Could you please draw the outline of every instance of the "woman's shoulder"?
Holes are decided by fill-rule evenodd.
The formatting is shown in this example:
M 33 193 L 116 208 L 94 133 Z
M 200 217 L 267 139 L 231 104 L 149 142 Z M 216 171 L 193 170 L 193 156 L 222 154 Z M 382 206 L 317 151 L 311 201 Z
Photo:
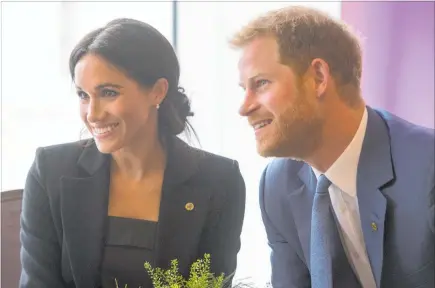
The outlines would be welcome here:
M 42 178 L 50 179 L 54 177 L 56 179 L 64 175 L 73 175 L 76 170 L 77 163 L 84 150 L 95 145 L 89 140 L 82 140 L 80 141 L 72 142 L 40 147 L 36 149 L 34 161 L 30 172 Z
M 196 163 L 197 163 L 194 175 L 192 178 L 194 183 L 200 187 L 206 188 L 205 190 L 211 191 L 213 198 L 218 202 L 213 202 L 219 207 L 225 203 L 225 199 L 231 198 L 235 203 L 243 203 L 244 201 L 246 192 L 244 179 L 241 173 L 238 162 L 237 160 L 196 148 L 190 148 L 191 152 L 196 156 Z
M 235 181 L 237 182 L 241 175 L 238 162 L 237 160 L 210 152 L 202 149 L 191 147 L 191 151 L 195 158 L 197 163 L 196 173 L 197 179 L 201 179 L 204 181 L 218 183 L 221 185 L 233 183 Z
M 197 173 L 203 174 L 207 174 L 219 172 L 222 173 L 228 170 L 236 168 L 238 169 L 238 164 L 236 160 L 201 149 L 193 146 L 187 143 L 180 139 L 176 138 L 172 140 L 171 154 L 170 156 L 176 160 L 171 163 L 183 163 L 182 165 L 186 166 L 190 168 L 196 166 Z
M 87 139 L 88 140 L 84 140 L 66 143 L 52 145 L 40 147 L 36 149 L 36 160 L 44 161 L 45 164 L 61 162 L 66 162 L 71 164 L 71 161 L 77 161 L 77 160 L 86 148 L 91 147 L 93 144 L 91 140 Z
M 222 155 L 220 155 L 201 149 L 192 147 L 191 149 L 196 153 L 199 155 L 201 164 L 209 167 L 222 168 L 228 168 L 237 164 L 237 160 L 229 158 Z

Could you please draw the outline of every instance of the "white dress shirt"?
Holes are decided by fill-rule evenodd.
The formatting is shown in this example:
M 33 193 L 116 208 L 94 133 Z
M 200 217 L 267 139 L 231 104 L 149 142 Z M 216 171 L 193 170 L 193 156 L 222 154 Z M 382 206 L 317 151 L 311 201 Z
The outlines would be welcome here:
M 341 239 L 350 264 L 364 288 L 376 288 L 375 280 L 373 275 L 365 246 L 362 230 L 357 195 L 357 168 L 367 125 L 367 110 L 365 110 L 359 127 L 352 141 L 340 156 L 324 174 L 332 183 L 329 189 L 329 192 L 333 208 L 337 218 Z M 316 169 L 312 168 L 317 178 L 322 174 Z

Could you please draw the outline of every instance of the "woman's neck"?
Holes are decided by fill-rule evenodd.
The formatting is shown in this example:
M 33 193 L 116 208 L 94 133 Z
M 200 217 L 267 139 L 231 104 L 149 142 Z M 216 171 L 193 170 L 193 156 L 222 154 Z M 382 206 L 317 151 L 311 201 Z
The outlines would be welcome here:
M 166 164 L 166 152 L 161 142 L 158 137 L 154 137 L 154 141 L 149 141 L 149 138 L 142 141 L 137 141 L 132 145 L 123 148 L 113 153 L 112 154 L 112 171 L 120 174 L 134 181 L 140 181 L 149 175 L 158 172 L 164 171 Z

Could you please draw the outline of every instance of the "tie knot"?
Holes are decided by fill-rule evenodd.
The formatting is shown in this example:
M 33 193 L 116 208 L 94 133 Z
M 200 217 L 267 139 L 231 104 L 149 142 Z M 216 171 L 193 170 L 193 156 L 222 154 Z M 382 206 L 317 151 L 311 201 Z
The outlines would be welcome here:
M 317 182 L 316 193 L 321 194 L 328 193 L 328 189 L 331 184 L 332 184 L 330 180 L 323 174 L 321 175 L 320 175 Z

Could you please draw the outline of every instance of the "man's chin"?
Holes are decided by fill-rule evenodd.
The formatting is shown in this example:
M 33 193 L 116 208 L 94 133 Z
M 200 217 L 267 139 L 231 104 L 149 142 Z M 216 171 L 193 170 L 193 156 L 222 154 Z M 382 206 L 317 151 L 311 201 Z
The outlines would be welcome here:
M 274 143 L 257 142 L 257 153 L 262 157 L 266 158 L 279 157 L 285 157 L 283 156 L 282 156 L 282 152 L 277 145 L 273 145 Z
M 268 158 L 290 158 L 288 159 L 299 161 L 304 161 L 299 157 L 293 153 L 292 149 L 289 149 L 290 145 L 282 143 L 265 143 L 257 142 L 257 152 L 261 157 Z

